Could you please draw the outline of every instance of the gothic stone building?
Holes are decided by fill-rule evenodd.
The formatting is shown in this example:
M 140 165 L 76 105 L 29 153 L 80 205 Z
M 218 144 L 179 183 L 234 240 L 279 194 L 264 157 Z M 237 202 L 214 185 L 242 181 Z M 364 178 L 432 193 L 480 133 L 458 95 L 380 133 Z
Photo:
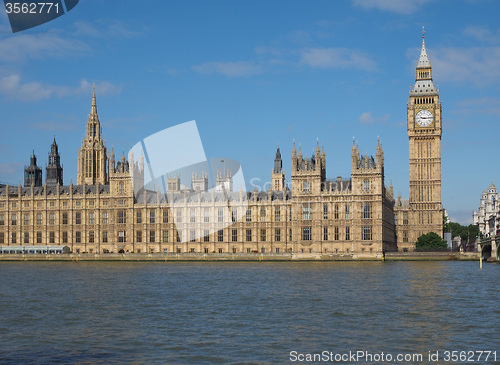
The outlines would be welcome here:
M 0 246 L 63 245 L 75 253 L 133 252 L 138 253 L 284 253 L 342 255 L 380 255 L 384 250 L 413 249 L 417 236 L 432 230 L 442 235 L 440 162 L 441 106 L 438 93 L 433 84 L 430 65 L 423 42 L 421 55 L 417 67 L 417 79 L 408 104 L 408 133 L 410 141 L 410 200 L 404 203 L 401 198 L 394 202 L 392 185 L 386 188 L 384 178 L 384 153 L 379 141 L 375 156 L 361 155 L 357 146 L 353 143 L 351 157 L 351 175 L 349 179 L 326 179 L 326 152 L 317 145 L 315 152 L 309 159 L 293 146 L 292 153 L 291 189 L 286 185 L 280 150 L 277 151 L 272 172 L 272 187 L 267 191 L 233 191 L 231 175 L 218 172 L 215 187 L 209 191 L 207 175 L 197 176 L 193 174 L 190 188 L 180 186 L 180 176 L 166 176 L 167 190 L 164 194 L 145 187 L 143 155 L 137 162 L 131 152 L 127 161 L 124 154 L 116 162 L 114 151 L 108 154 L 98 114 L 94 89 L 85 135 L 79 151 L 77 184 L 63 185 L 62 170 L 56 141 L 52 146 L 44 185 L 34 154 L 25 172 L 25 186 L 0 185 Z
M 494 184 L 492 181 L 487 190 L 486 188 L 483 192 L 480 199 L 480 204 L 477 210 L 473 211 L 473 224 L 478 226 L 480 232 L 485 237 L 495 236 L 500 228 L 500 197 Z
M 204 174 L 201 178 L 193 175 L 191 189 L 181 189 L 180 177 L 167 176 L 168 188 L 166 194 L 144 189 L 144 161 L 142 155 L 137 162 L 131 153 L 127 162 L 124 153 L 117 162 L 113 151 L 108 156 L 98 115 L 94 90 L 91 109 L 79 154 L 77 184 L 62 185 L 62 170 L 56 142 L 52 144 L 45 184 L 41 184 L 40 172 L 33 153 L 30 166 L 26 168 L 25 186 L 0 186 L 0 245 L 65 245 L 75 253 L 135 252 L 140 253 L 214 253 L 230 252 L 239 253 L 267 252 L 278 253 L 292 252 L 311 254 L 379 254 L 384 250 L 395 250 L 392 188 L 386 188 L 384 184 L 384 160 L 382 146 L 378 143 L 376 157 L 360 155 L 358 147 L 352 147 L 352 174 L 350 179 L 326 180 L 326 153 L 317 146 L 315 154 L 309 159 L 292 147 L 292 189 L 286 188 L 280 150 L 277 151 L 272 176 L 274 188 L 264 192 L 232 191 L 231 176 L 218 175 L 215 189 L 208 191 L 208 177 Z M 143 189 L 134 189 L 134 184 L 140 185 Z

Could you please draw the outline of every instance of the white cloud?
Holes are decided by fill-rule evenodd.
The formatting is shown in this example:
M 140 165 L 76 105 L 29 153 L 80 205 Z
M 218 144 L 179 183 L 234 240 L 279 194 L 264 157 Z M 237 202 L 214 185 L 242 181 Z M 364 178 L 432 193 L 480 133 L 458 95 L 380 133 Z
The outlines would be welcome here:
M 353 5 L 358 6 L 366 10 L 377 9 L 383 11 L 389 11 L 394 12 L 400 14 L 409 14 L 413 13 L 426 3 L 433 0 L 353 0 Z
M 9 99 L 16 99 L 24 101 L 34 101 L 49 98 L 53 94 L 54 90 L 46 87 L 42 84 L 38 82 L 30 82 L 22 84 L 20 82 L 20 75 L 11 75 L 0 79 L 0 94 L 4 95 Z
M 386 123 L 389 117 L 389 114 L 386 114 L 381 117 L 374 117 L 371 112 L 365 112 L 360 115 L 359 120 L 362 124 L 382 123 Z
M 479 41 L 492 44 L 500 44 L 500 29 L 493 31 L 485 27 L 481 26 L 470 26 L 465 28 L 463 32 L 464 35 L 470 37 L 474 38 Z
M 490 97 L 486 97 L 482 98 L 476 99 L 471 98 L 462 100 L 457 102 L 457 106 L 467 111 L 472 111 L 475 113 L 487 114 L 496 115 L 500 115 L 500 98 Z
M 472 214 L 473 209 L 469 210 L 459 210 L 449 209 L 451 210 L 447 210 L 449 217 L 450 221 L 453 222 L 457 222 L 463 225 L 468 225 L 473 223 Z
M 36 59 L 50 57 L 62 57 L 74 54 L 80 54 L 89 50 L 88 46 L 83 42 L 73 39 L 66 39 L 61 37 L 59 33 L 55 31 L 38 34 L 26 34 L 22 33 L 13 35 L 0 41 L 0 60 L 8 62 L 20 62 L 31 58 Z
M 5 38 L 0 40 L 0 61 L 11 62 L 15 62 L 24 61 L 30 59 L 55 58 L 65 57 L 69 56 L 89 54 L 93 49 L 86 40 L 90 37 L 97 37 L 107 39 L 111 37 L 126 38 L 134 38 L 140 36 L 140 32 L 130 30 L 119 21 L 101 22 L 97 21 L 93 23 L 81 21 L 74 22 L 75 32 L 65 33 L 57 29 L 53 29 L 43 33 L 26 33 L 24 32 L 12 34 L 10 27 L 0 24 L 0 34 L 6 34 Z
M 289 38 L 292 43 L 304 46 L 304 45 L 309 44 L 310 44 L 312 40 L 309 32 L 301 30 L 296 30 L 290 34 Z
M 343 69 L 348 68 L 355 68 L 367 71 L 373 71 L 377 69 L 375 62 L 366 55 L 359 51 L 343 48 L 312 48 L 301 51 L 301 63 L 314 67 L 323 68 L 339 68 Z
M 114 22 L 116 23 L 111 24 L 108 26 L 108 30 L 109 34 L 116 37 L 131 38 L 135 38 L 141 35 L 141 33 L 136 31 L 131 30 L 125 27 L 122 23 L 118 22 Z
M 75 34 L 79 36 L 90 37 L 101 37 L 104 35 L 102 30 L 96 27 L 90 23 L 88 22 L 82 21 L 78 21 L 74 23 L 74 27 L 76 28 Z
M 258 55 L 270 55 L 276 57 L 283 57 L 285 52 L 283 51 L 285 50 L 275 47 L 258 46 L 254 48 L 255 53 Z
M 62 122 L 51 121 L 47 121 L 45 122 L 37 122 L 30 124 L 30 127 L 37 130 L 50 131 L 62 131 L 75 130 L 76 128 L 76 124 L 72 123 Z
M 253 75 L 258 74 L 263 72 L 261 66 L 256 65 L 252 62 L 240 61 L 235 62 L 212 62 L 204 63 L 200 65 L 193 66 L 192 69 L 197 72 L 202 73 L 208 73 L 206 74 L 217 73 L 222 74 L 230 77 L 245 76 Z
M 22 162 L 10 162 L 8 163 L 0 163 L 0 175 L 2 178 L 2 183 L 6 183 L 7 182 L 7 178 L 13 178 L 19 175 L 19 171 L 25 166 Z M 17 186 L 17 180 L 16 182 L 12 181 L 11 184 L 16 184 Z
M 78 21 L 74 23 L 76 30 L 74 35 L 82 37 L 92 37 L 107 38 L 111 37 L 130 38 L 135 38 L 141 35 L 141 32 L 129 29 L 125 26 L 121 22 L 117 21 L 106 22 L 102 21 L 88 22 L 84 21 Z
M 61 98 L 77 94 L 87 94 L 91 92 L 93 86 L 86 80 L 81 80 L 78 86 L 72 87 L 53 85 L 35 81 L 22 83 L 20 74 L 13 74 L 11 75 L 0 78 L 0 94 L 11 100 L 32 101 L 36 101 L 50 98 L 54 96 Z M 112 94 L 116 94 L 121 92 L 122 87 L 113 84 L 107 81 L 97 82 L 96 88 L 98 88 L 100 95 Z
M 114 84 L 108 81 L 95 81 L 96 92 L 100 95 L 115 95 L 121 93 L 123 86 Z M 92 90 L 93 84 L 86 80 L 82 79 L 79 86 L 74 90 L 73 94 L 81 94 L 85 95 L 90 93 Z
M 500 83 L 500 47 L 474 47 L 472 48 L 447 48 L 437 49 L 431 60 L 435 74 L 439 76 L 439 80 L 471 83 L 479 86 L 483 86 Z

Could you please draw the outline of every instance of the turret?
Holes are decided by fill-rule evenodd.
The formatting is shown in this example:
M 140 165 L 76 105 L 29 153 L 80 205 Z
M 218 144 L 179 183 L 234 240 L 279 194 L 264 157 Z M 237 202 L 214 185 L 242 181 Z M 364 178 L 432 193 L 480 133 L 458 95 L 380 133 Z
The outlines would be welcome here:
M 315 169 L 319 171 L 321 171 L 321 153 L 319 145 L 319 141 L 317 139 L 317 144 L 315 152 Z
M 379 139 L 377 146 L 376 159 L 377 167 L 382 170 L 382 173 L 384 170 L 384 159 L 382 145 L 381 146 L 380 141 Z
M 354 137 L 353 136 L 353 141 L 351 158 L 352 162 L 351 166 L 351 170 L 353 171 L 358 168 L 357 167 L 360 159 L 359 150 L 355 143 Z
M 46 184 L 49 186 L 63 185 L 63 169 L 60 163 L 60 157 L 58 151 L 58 146 L 54 137 L 53 145 L 52 143 L 51 147 L 51 151 L 48 158 L 49 162 L 46 169 Z
M 115 156 L 113 148 L 112 149 L 110 157 L 110 170 L 111 172 L 115 172 Z
M 322 181 L 326 181 L 326 157 L 323 145 L 322 147 L 321 156 L 321 173 Z
M 30 165 L 27 167 L 25 167 L 25 174 L 24 185 L 25 187 L 29 187 L 42 186 L 42 170 L 37 166 L 36 157 L 33 150 L 33 153 L 30 159 Z
M 292 155 L 292 171 L 296 171 L 297 169 L 297 153 L 295 145 L 295 141 L 293 142 Z
M 276 191 L 281 191 L 284 189 L 285 177 L 284 172 L 282 166 L 282 162 L 281 155 L 279 147 L 277 149 L 276 156 L 274 162 L 274 168 L 272 174 L 272 189 Z
M 276 156 L 274 162 L 274 166 L 273 173 L 277 174 L 281 172 L 282 168 L 282 162 L 281 155 L 279 147 L 278 147 L 276 152 Z

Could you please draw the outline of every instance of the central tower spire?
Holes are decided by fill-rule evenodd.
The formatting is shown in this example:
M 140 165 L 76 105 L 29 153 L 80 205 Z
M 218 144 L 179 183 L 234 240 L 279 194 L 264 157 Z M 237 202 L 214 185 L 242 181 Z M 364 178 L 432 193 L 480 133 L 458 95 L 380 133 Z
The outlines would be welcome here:
M 96 98 L 95 91 L 95 84 L 93 84 L 93 93 L 91 109 L 91 115 L 93 114 L 97 114 Z
M 108 176 L 108 168 L 107 153 L 105 143 L 102 139 L 102 131 L 97 110 L 95 88 L 94 84 L 92 97 L 91 110 L 87 122 L 85 138 L 83 139 L 78 159 L 78 167 L 77 184 L 82 185 L 82 184 L 93 185 L 98 183 L 104 185 L 109 183 Z

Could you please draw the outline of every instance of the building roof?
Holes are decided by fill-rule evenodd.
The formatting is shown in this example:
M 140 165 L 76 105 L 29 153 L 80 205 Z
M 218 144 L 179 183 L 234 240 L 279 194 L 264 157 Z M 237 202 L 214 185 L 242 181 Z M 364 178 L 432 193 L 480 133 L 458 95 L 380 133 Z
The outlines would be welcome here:
M 352 182 L 349 178 L 349 180 L 342 180 L 336 179 L 338 180 L 327 180 L 325 183 L 325 190 L 328 191 L 337 191 L 342 192 L 349 191 L 351 190 Z

